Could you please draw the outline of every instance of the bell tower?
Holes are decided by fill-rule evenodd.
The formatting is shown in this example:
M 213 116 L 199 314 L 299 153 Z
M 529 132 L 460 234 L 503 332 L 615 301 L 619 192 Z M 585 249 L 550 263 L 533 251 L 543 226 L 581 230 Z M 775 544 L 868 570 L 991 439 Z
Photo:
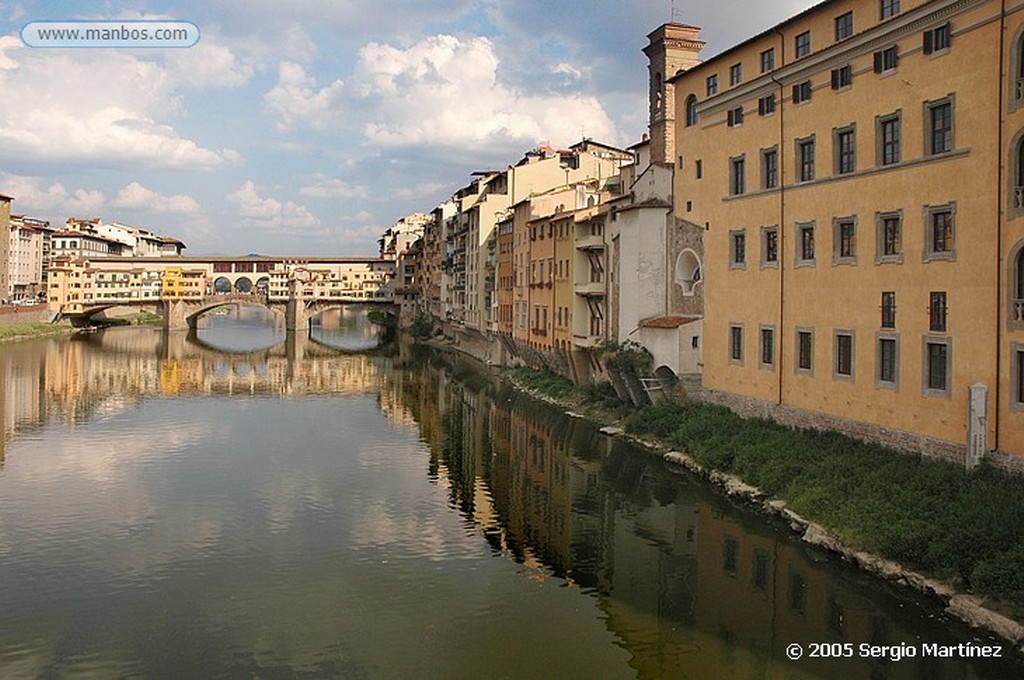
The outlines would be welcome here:
M 675 155 L 674 137 L 675 133 L 676 105 L 673 84 L 669 82 L 678 71 L 690 69 L 700 62 L 699 53 L 705 43 L 699 39 L 699 27 L 676 23 L 665 23 L 648 35 L 649 45 L 642 50 L 648 59 L 649 77 L 649 125 L 651 144 L 651 162 L 674 163 Z

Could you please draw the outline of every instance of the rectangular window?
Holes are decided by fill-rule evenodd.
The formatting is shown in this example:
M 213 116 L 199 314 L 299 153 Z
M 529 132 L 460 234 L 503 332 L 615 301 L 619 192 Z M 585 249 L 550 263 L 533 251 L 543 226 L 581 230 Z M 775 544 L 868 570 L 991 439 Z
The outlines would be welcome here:
M 880 324 L 882 328 L 891 329 L 895 329 L 896 317 L 896 295 L 894 291 L 886 291 L 881 293 L 881 320 Z
M 758 114 L 761 116 L 765 116 L 774 113 L 776 106 L 776 97 L 774 93 L 759 98 L 758 103 Z
M 952 102 L 946 101 L 928 106 L 927 119 L 930 128 L 928 152 L 933 155 L 951 151 L 953 147 L 953 117 Z
M 946 332 L 947 328 L 947 296 L 946 292 L 941 291 L 930 293 L 929 304 L 929 329 L 933 332 Z
M 853 337 L 852 333 L 846 332 L 837 332 L 835 336 L 835 375 L 842 377 L 852 377 L 854 368 L 854 358 L 853 354 L 854 348 Z
M 762 227 L 762 266 L 775 266 L 778 262 L 778 229 L 776 226 Z
M 815 256 L 815 246 L 814 223 L 797 225 L 798 242 L 797 245 L 798 253 L 797 264 L 813 264 Z
M 835 90 L 850 86 L 852 83 L 852 66 L 848 64 L 832 70 L 831 75 L 831 87 Z
M 813 336 L 811 330 L 800 330 L 797 334 L 797 369 L 805 371 L 810 371 L 812 367 Z
M 728 110 L 727 115 L 727 123 L 729 127 L 734 127 L 742 125 L 744 112 L 742 106 Z
M 730 86 L 734 86 L 740 84 L 742 80 L 742 63 L 738 63 L 731 66 L 729 70 Z
M 884 20 L 898 14 L 900 10 L 900 0 L 880 0 L 880 18 Z
M 815 157 L 814 139 L 797 141 L 797 150 L 799 181 L 804 182 L 813 180 L 815 175 L 815 169 L 814 165 Z
M 717 94 L 718 88 L 718 83 L 717 74 L 714 74 L 707 77 L 706 82 L 706 93 L 709 97 Z
M 745 193 L 745 157 L 730 159 L 730 195 L 737 196 Z
M 928 230 L 926 234 L 926 259 L 936 258 L 951 259 L 954 248 L 954 232 L 953 211 L 949 208 L 929 209 L 927 215 Z
M 890 165 L 900 162 L 900 116 L 895 116 L 879 119 L 880 153 L 880 163 L 883 165 Z
M 833 238 L 833 264 L 847 264 L 856 262 L 856 224 L 855 219 L 849 218 L 842 218 L 834 221 Z
M 926 392 L 947 394 L 949 390 L 949 342 L 937 340 L 925 340 Z
M 731 239 L 730 268 L 742 268 L 745 264 L 745 231 L 739 230 L 730 232 Z
M 877 247 L 876 262 L 897 262 L 902 260 L 902 240 L 901 213 L 880 214 L 877 217 Z
M 775 68 L 774 48 L 770 48 L 760 53 L 761 73 L 767 73 Z
M 924 32 L 923 37 L 923 50 L 926 55 L 948 49 L 951 44 L 951 35 L 950 24 L 947 22 L 946 24 Z
M 698 159 L 695 162 L 695 173 L 696 179 L 702 179 L 702 160 Z
M 878 383 L 890 386 L 897 384 L 898 366 L 898 346 L 896 337 L 883 336 L 885 337 L 879 337 L 878 342 L 877 366 L 878 370 L 877 379 Z
M 898 47 L 895 45 L 885 49 L 874 53 L 874 73 L 884 73 L 896 69 L 898 62 Z
M 848 174 L 856 171 L 856 160 L 855 129 L 851 128 L 836 130 L 835 140 L 836 154 L 836 170 L 837 174 Z
M 853 35 L 853 12 L 849 11 L 835 18 L 835 41 L 838 42 L 845 40 Z
M 772 189 L 778 187 L 778 154 L 777 149 L 773 148 L 762 151 L 762 187 L 765 189 Z
M 792 99 L 794 104 L 797 104 L 811 100 L 811 85 L 810 81 L 805 81 L 793 86 L 792 93 Z
M 810 54 L 811 50 L 811 36 L 810 31 L 805 31 L 795 37 L 795 58 L 798 59 L 802 58 Z
M 760 364 L 763 367 L 770 367 L 774 366 L 774 329 L 769 327 L 762 327 L 760 330 L 761 349 Z
M 730 328 L 730 360 L 734 363 L 741 363 L 743 359 L 743 328 L 739 325 L 732 325 Z
M 723 545 L 723 568 L 726 573 L 734 576 L 737 571 L 739 544 L 737 540 L 733 538 L 726 538 Z

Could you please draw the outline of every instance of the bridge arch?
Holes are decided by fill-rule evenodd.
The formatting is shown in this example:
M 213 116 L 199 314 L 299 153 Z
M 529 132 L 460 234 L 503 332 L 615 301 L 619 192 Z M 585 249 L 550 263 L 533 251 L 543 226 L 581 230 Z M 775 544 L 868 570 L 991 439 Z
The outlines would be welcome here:
M 257 306 L 265 308 L 277 315 L 283 315 L 282 310 L 276 305 L 269 304 L 265 297 L 248 293 L 235 293 L 231 294 L 220 295 L 205 299 L 201 304 L 193 305 L 186 317 L 189 328 L 196 328 L 198 318 L 217 308 L 230 305 L 242 305 Z

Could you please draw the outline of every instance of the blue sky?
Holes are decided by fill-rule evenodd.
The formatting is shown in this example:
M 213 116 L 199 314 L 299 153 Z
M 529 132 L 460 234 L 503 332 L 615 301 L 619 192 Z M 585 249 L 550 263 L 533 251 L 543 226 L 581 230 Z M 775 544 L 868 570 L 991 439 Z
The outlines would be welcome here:
M 546 0 L 287 0 L 183 0 L 176 2 L 13 2 L 0 6 L 0 192 L 14 197 L 13 212 L 62 223 L 68 217 L 97 217 L 140 226 L 185 240 L 189 254 L 374 255 L 379 234 L 404 214 L 428 210 L 466 183 L 472 171 L 505 167 L 540 142 L 568 145 L 585 136 L 624 147 L 636 142 L 646 129 L 646 34 L 674 16 L 672 0 L 593 0 L 588 3 L 552 3 Z M 198 45 L 185 49 L 40 49 L 24 46 L 19 35 L 25 23 L 43 19 L 141 19 L 189 20 L 203 31 Z M 674 0 L 675 20 L 701 26 L 706 58 L 816 3 L 805 0 Z

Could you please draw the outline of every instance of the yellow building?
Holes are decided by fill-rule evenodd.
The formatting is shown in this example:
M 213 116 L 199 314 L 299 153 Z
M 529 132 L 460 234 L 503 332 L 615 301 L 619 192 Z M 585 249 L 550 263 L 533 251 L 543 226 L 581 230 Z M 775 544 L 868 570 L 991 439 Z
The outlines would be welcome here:
M 674 204 L 677 217 L 705 227 L 705 318 L 704 385 L 710 397 L 746 414 L 768 415 L 794 425 L 827 428 L 970 464 L 989 451 L 998 463 L 1021 466 L 1024 442 L 1024 189 L 1024 11 L 1022 0 L 829 0 L 651 87 L 674 100 Z

